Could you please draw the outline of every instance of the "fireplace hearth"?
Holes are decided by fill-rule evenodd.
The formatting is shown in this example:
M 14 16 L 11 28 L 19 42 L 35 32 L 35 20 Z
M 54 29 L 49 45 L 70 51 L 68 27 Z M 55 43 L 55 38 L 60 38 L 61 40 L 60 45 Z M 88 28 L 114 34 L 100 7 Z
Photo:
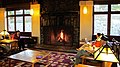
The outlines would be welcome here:
M 79 22 L 79 13 L 77 12 L 65 12 L 61 13 L 46 13 L 41 16 L 41 27 L 40 32 L 41 30 L 40 37 L 41 37 L 40 40 L 41 38 L 40 43 L 43 45 L 48 45 L 63 46 L 77 46 L 75 47 L 79 46 L 79 32 L 80 28 L 79 25 L 80 27 Z

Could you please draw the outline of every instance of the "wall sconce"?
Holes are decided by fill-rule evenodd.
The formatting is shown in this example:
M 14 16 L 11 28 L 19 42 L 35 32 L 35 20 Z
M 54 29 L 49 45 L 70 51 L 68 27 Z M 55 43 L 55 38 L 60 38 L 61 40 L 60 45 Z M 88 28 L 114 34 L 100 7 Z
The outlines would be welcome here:
M 38 2 L 36 0 L 34 1 L 30 4 L 30 15 L 33 16 L 39 16 L 40 14 L 40 4 L 38 4 Z
M 117 62 L 115 63 L 120 62 L 118 60 L 112 51 L 109 45 L 108 44 L 107 42 L 106 45 L 101 46 L 98 50 L 95 51 L 94 56 L 95 60 L 105 61 L 112 62 Z
M 84 1 L 83 4 L 83 14 L 87 14 L 88 10 L 87 3 L 87 1 Z
M 33 15 L 34 14 L 34 10 L 32 9 L 30 9 L 30 15 Z
M 38 3 L 37 0 L 32 0 L 32 2 L 30 4 L 30 15 L 34 15 L 38 13 L 36 12 L 38 7 L 37 8 Z
M 86 5 L 83 7 L 83 14 L 87 14 L 88 9 Z
M 86 0 L 84 1 L 79 1 L 80 11 L 83 15 L 84 14 L 90 13 L 91 15 L 92 11 L 91 9 L 94 7 L 92 7 L 93 5 L 93 1 L 89 1 L 89 0 L 88 1 Z

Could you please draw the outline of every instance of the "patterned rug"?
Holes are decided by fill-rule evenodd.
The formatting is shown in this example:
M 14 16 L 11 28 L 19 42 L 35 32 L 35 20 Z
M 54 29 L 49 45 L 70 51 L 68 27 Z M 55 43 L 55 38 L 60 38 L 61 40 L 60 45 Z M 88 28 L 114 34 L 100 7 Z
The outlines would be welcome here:
M 73 65 L 73 63 L 70 59 L 70 57 L 74 57 L 76 55 L 71 53 L 55 52 L 51 52 L 50 55 L 47 56 L 40 61 L 43 63 L 47 63 L 47 66 L 50 67 L 72 67 Z
M 38 50 L 41 52 L 40 55 L 41 56 L 41 60 L 35 64 L 35 67 L 45 67 L 43 66 L 50 67 L 72 67 L 73 65 L 73 61 L 71 61 L 69 57 L 73 57 L 77 54 L 70 53 L 60 52 L 52 51 L 42 50 Z M 11 60 L 11 65 L 9 66 L 14 67 L 30 67 L 33 65 L 31 63 L 23 62 L 24 61 Z M 0 67 L 9 67 L 8 64 L 8 59 L 6 59 L 0 62 Z M 49 55 L 45 56 L 44 55 L 48 54 L 46 53 L 51 53 Z

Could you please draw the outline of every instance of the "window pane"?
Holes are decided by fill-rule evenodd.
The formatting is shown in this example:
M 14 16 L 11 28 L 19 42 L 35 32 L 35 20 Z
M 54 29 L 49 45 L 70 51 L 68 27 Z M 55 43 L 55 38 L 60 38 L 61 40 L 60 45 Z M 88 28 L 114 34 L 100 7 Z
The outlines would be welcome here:
M 120 4 L 112 4 L 111 7 L 111 11 L 120 11 Z
M 94 5 L 94 12 L 107 12 L 108 10 L 108 5 Z
M 110 35 L 113 35 L 118 36 L 119 35 L 120 37 L 120 14 L 111 14 L 111 22 Z
M 31 32 L 31 27 L 32 29 L 31 24 L 31 16 L 25 16 L 25 32 Z
M 103 14 L 105 15 L 101 14 L 103 15 L 98 14 L 100 15 L 94 15 L 94 35 L 96 35 L 98 33 L 102 33 L 106 35 L 107 35 L 107 14 Z
M 15 29 L 14 22 L 14 17 L 8 17 L 8 31 L 15 31 L 15 30 L 14 27 Z
M 18 31 L 23 32 L 23 17 L 16 17 L 16 30 L 20 30 Z
M 14 11 L 8 11 L 8 15 L 14 15 Z
M 18 15 L 23 14 L 23 10 L 16 10 L 16 15 Z
M 30 10 L 24 10 L 25 12 L 25 14 L 30 14 Z

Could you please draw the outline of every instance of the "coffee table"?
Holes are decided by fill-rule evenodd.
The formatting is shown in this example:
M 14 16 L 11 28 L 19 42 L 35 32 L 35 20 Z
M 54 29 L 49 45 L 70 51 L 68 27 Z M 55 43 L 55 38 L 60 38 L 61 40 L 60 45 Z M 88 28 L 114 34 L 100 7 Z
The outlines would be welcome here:
M 9 66 L 11 63 L 11 59 L 18 60 L 26 62 L 28 62 L 32 63 L 32 67 L 34 67 L 34 64 L 39 61 L 43 58 L 49 54 L 48 52 L 45 56 L 44 54 L 44 57 L 38 59 L 35 57 L 40 56 L 40 51 L 30 50 L 26 50 L 24 51 L 23 51 L 19 53 L 12 55 L 8 57 L 9 61 Z

